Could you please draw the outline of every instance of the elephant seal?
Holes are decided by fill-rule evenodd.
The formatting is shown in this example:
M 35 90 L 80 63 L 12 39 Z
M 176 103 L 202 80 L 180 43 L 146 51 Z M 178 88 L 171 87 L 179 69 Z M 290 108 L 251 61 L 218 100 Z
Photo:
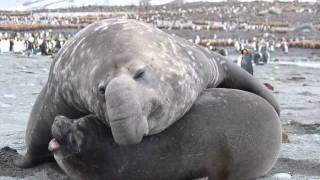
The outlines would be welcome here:
M 266 174 L 272 167 L 276 161 L 280 150 L 281 140 L 281 124 L 277 114 L 269 103 L 260 97 L 248 92 L 228 89 L 208 89 L 199 97 L 191 109 L 184 117 L 162 132 L 156 135 L 145 137 L 138 145 L 120 146 L 114 142 L 110 129 L 105 127 L 93 114 L 76 120 L 72 120 L 63 116 L 57 116 L 52 127 L 52 132 L 54 139 L 50 141 L 48 148 L 53 152 L 56 160 L 61 168 L 71 177 L 75 179 L 91 179 L 95 180 L 104 179 L 127 179 L 136 180 L 151 179 L 155 180 L 159 179 L 190 179 L 208 176 L 209 180 L 216 179 L 252 179 Z M 248 109 L 256 113 L 247 113 Z
M 121 145 L 136 144 L 142 140 L 143 136 L 156 134 L 162 131 L 184 115 L 190 108 L 200 93 L 208 87 L 219 87 L 241 89 L 255 93 L 269 101 L 279 113 L 279 106 L 272 93 L 259 82 L 243 70 L 219 55 L 194 44 L 184 39 L 170 35 L 142 22 L 131 20 L 119 20 L 113 19 L 97 22 L 88 26 L 82 30 L 60 50 L 54 59 L 50 69 L 48 81 L 37 98 L 30 115 L 26 133 L 26 140 L 27 154 L 21 159 L 14 163 L 20 167 L 31 167 L 52 154 L 47 149 L 47 144 L 52 138 L 50 130 L 55 116 L 62 115 L 72 118 L 79 118 L 89 114 L 95 114 L 102 122 L 111 127 L 112 134 L 116 142 Z

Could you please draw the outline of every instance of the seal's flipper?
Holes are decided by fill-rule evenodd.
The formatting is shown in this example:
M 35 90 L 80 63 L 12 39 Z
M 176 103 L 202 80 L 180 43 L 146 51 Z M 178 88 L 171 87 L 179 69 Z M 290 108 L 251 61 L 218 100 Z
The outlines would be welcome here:
M 220 88 L 227 88 L 238 89 L 250 92 L 256 94 L 260 96 L 269 102 L 274 108 L 278 114 L 279 116 L 280 112 L 280 107 L 276 99 L 270 90 L 265 87 L 264 85 L 251 75 L 241 68 L 240 68 L 235 64 L 231 62 L 226 60 L 226 63 L 223 65 L 216 63 L 220 66 L 224 66 L 226 67 L 221 67 L 218 69 L 224 69 L 223 79 L 221 79 L 221 83 L 217 86 Z
M 31 156 L 27 151 L 26 155 L 23 156 L 19 158 L 14 160 L 13 162 L 17 167 L 24 168 L 30 168 L 35 166 L 43 162 L 55 161 L 52 155 L 48 153 L 47 156 L 37 157 Z
M 60 114 L 71 117 L 71 118 L 75 116 L 79 117 L 82 115 L 73 109 L 66 105 L 64 100 L 60 97 L 56 95 L 58 93 L 54 93 L 55 88 L 48 88 L 47 84 L 42 90 L 37 98 L 30 115 L 28 124 L 26 132 L 25 143 L 26 141 L 27 152 L 22 158 L 15 161 L 14 164 L 22 168 L 29 168 L 34 166 L 48 159 L 52 158 L 52 154 L 48 150 L 48 144 L 52 138 L 51 131 L 51 127 L 53 123 L 55 117 Z

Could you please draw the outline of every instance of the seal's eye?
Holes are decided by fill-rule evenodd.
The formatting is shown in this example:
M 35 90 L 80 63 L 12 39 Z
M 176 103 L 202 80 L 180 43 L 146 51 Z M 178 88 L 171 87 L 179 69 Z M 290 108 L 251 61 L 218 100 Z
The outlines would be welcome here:
M 145 73 L 145 69 L 141 69 L 137 71 L 134 76 L 134 79 L 139 79 L 143 77 Z

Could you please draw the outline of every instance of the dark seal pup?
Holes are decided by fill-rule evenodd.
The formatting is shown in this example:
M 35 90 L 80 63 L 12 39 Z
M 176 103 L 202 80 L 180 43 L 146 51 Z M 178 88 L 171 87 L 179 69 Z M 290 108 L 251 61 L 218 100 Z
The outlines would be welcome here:
M 38 97 L 33 107 L 29 120 L 26 133 L 26 142 L 27 152 L 23 159 L 16 161 L 17 165 L 21 167 L 30 167 L 40 162 L 45 158 L 51 155 L 47 148 L 47 144 L 52 138 L 50 131 L 55 115 L 63 115 L 73 119 L 82 117 L 89 114 L 94 114 L 105 124 L 111 127 L 112 134 L 116 142 L 122 145 L 135 144 L 140 142 L 144 136 L 159 133 L 179 119 L 189 110 L 200 93 L 208 87 L 219 87 L 240 89 L 252 92 L 264 98 L 271 103 L 279 113 L 279 106 L 272 93 L 259 82 L 243 70 L 219 55 L 209 51 L 184 39 L 172 36 L 142 22 L 131 20 L 108 20 L 94 23 L 81 31 L 61 49 L 55 58 L 51 66 L 48 80 Z
M 146 137 L 138 145 L 120 146 L 114 142 L 110 129 L 107 128 L 92 115 L 87 116 L 74 121 L 62 116 L 57 116 L 52 127 L 52 132 L 54 139 L 50 142 L 49 147 L 59 165 L 71 178 L 78 179 L 101 180 L 105 179 L 120 180 L 126 179 L 137 180 L 162 180 L 189 179 L 208 176 L 209 180 L 218 179 L 227 179 L 244 180 L 255 178 L 266 174 L 272 167 L 277 159 L 281 143 L 281 125 L 278 115 L 267 101 L 253 94 L 237 90 L 217 89 L 219 90 L 206 90 L 197 100 L 189 112 L 181 119 L 164 131 L 158 134 Z M 247 113 L 249 108 L 255 113 Z

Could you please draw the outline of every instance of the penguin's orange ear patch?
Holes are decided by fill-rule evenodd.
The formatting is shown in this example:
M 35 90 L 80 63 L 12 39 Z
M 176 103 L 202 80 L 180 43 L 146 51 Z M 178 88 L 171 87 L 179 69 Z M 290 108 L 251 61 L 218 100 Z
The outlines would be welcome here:
M 249 53 L 248 50 L 249 49 L 244 48 L 246 49 L 242 49 L 241 52 L 241 54 L 245 55 Z

